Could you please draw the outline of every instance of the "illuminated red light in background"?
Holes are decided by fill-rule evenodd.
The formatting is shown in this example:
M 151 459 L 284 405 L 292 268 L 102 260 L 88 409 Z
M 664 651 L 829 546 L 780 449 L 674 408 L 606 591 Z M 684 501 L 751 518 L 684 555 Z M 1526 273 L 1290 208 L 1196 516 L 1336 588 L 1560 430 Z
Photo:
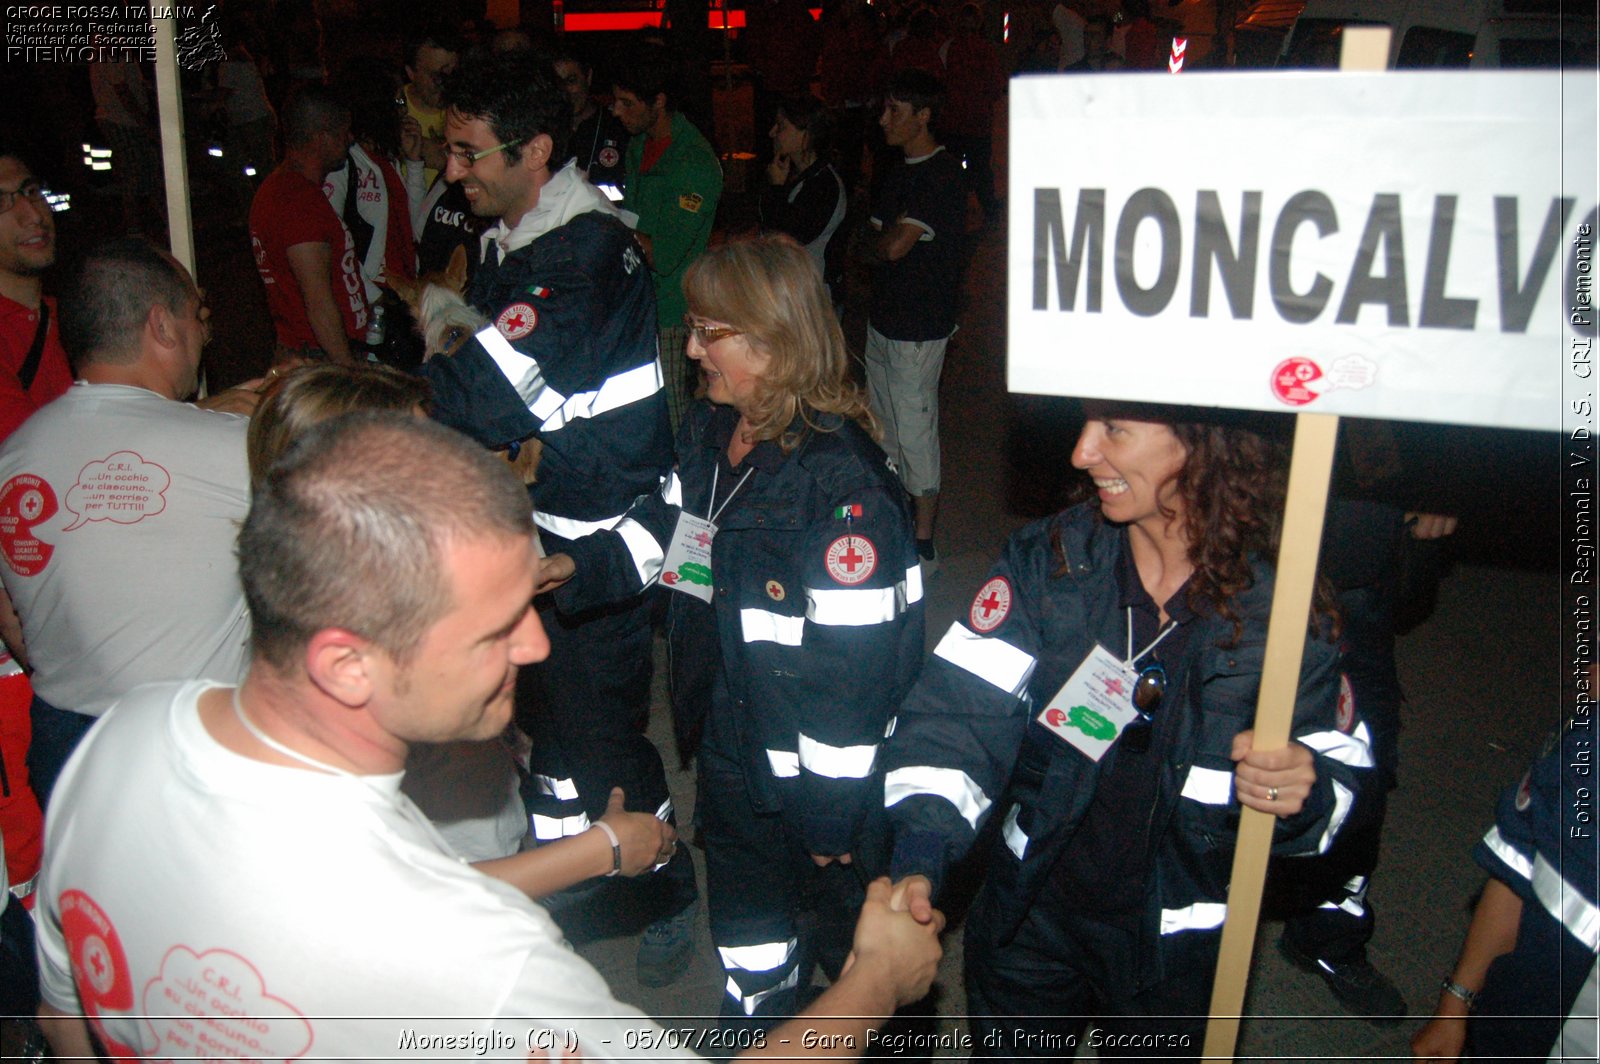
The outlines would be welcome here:
M 660 11 L 625 11 L 621 12 L 565 12 L 562 19 L 563 29 L 568 32 L 630 32 L 649 27 L 655 28 L 660 26 L 662 16 Z M 728 11 L 726 27 L 731 30 L 743 29 L 746 23 L 744 9 Z M 724 11 L 712 10 L 708 16 L 708 26 L 714 30 L 724 29 Z M 809 9 L 813 19 L 820 19 L 821 7 Z

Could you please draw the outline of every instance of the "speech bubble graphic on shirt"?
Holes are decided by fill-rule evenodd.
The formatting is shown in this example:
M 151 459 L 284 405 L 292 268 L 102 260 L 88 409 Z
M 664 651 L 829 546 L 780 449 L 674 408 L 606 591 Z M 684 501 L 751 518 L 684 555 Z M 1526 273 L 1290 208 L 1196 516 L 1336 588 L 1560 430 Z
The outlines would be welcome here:
M 249 960 L 228 950 L 212 949 L 198 954 L 185 945 L 175 945 L 165 954 L 159 974 L 145 984 L 142 1003 L 147 1022 L 161 1046 L 156 1055 L 170 1057 L 292 1059 L 303 1055 L 311 1046 L 313 1030 L 306 1018 L 286 1001 L 268 993 L 261 974 Z
M 110 521 L 120 524 L 132 524 L 161 513 L 166 507 L 165 492 L 171 484 L 171 475 L 161 465 L 147 461 L 134 451 L 118 451 L 102 460 L 86 464 L 80 472 L 76 483 L 67 491 L 64 507 L 76 516 L 63 531 L 70 532 L 91 521 Z

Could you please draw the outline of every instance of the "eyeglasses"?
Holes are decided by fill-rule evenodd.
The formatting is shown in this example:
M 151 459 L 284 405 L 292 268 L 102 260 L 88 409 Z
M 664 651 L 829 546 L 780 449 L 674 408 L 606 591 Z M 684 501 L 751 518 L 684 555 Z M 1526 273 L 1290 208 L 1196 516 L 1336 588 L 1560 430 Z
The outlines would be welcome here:
M 497 153 L 518 147 L 523 143 L 522 139 L 516 139 L 476 152 L 470 152 L 451 146 L 445 148 L 447 156 L 465 168 L 470 169 L 477 161 Z
M 25 200 L 37 207 L 47 204 L 47 193 L 37 180 L 27 180 L 17 189 L 8 191 L 0 190 L 0 215 L 10 212 L 20 200 Z
M 743 334 L 743 330 L 731 327 L 721 326 L 711 326 L 698 324 L 688 315 L 684 315 L 683 324 L 702 347 L 707 347 L 718 340 L 731 336 Z
M 1163 701 L 1167 679 L 1164 668 L 1160 662 L 1152 662 L 1140 671 L 1133 687 L 1131 700 L 1138 714 L 1123 730 L 1119 745 L 1130 752 L 1143 753 L 1149 749 L 1153 732 L 1154 714 Z

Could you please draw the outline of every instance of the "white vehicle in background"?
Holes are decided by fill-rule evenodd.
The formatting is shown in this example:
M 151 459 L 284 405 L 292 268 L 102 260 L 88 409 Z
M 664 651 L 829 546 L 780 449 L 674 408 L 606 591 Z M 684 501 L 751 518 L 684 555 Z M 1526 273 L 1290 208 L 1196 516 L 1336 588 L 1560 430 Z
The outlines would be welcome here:
M 1277 65 L 1282 68 L 1337 68 L 1343 28 L 1348 25 L 1385 25 L 1393 29 L 1388 66 L 1393 69 L 1440 68 L 1509 68 L 1594 67 L 1596 60 L 1596 23 L 1593 5 L 1565 3 L 1560 0 L 1308 0 L 1284 46 Z

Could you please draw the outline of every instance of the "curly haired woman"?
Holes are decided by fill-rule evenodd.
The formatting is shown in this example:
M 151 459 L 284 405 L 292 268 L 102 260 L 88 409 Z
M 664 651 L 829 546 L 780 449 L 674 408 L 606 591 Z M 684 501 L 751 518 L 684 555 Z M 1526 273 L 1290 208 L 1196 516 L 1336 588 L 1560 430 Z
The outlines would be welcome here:
M 1057 1056 L 1085 1043 L 1104 1055 L 1198 1057 L 1216 961 L 1240 805 L 1276 816 L 1275 853 L 1315 853 L 1327 847 L 1348 813 L 1362 770 L 1372 765 L 1365 730 L 1341 695 L 1338 656 L 1321 615 L 1307 638 L 1290 744 L 1277 750 L 1254 750 L 1251 728 L 1261 676 L 1285 473 L 1284 450 L 1252 420 L 1192 409 L 1093 403 L 1071 461 L 1092 480 L 1095 498 L 1016 533 L 965 613 L 944 636 L 900 713 L 887 756 L 886 800 L 895 833 L 894 874 L 926 874 L 932 894 L 946 865 L 966 853 L 989 815 L 1000 815 L 984 885 L 968 921 L 964 956 L 976 1054 L 1003 1057 Z

